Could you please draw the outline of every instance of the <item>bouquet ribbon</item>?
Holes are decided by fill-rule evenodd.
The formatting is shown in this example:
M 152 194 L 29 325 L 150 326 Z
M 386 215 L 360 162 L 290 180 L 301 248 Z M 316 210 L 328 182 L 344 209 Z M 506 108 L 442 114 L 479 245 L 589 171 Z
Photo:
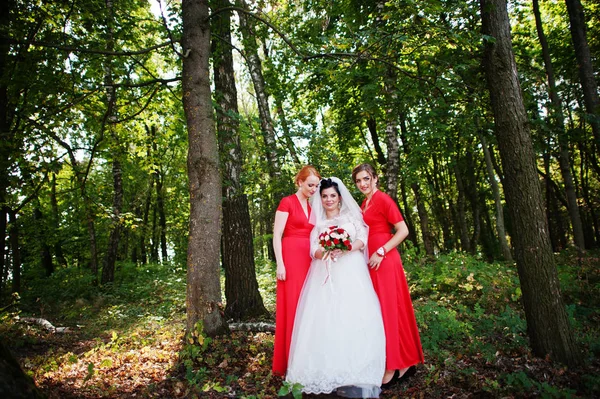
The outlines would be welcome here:
M 325 266 L 327 274 L 327 275 L 322 285 L 325 285 L 328 281 L 329 279 L 330 283 L 330 287 L 333 291 L 333 280 L 331 276 L 331 269 L 332 265 L 331 263 L 332 261 L 330 257 L 323 262 L 325 262 Z

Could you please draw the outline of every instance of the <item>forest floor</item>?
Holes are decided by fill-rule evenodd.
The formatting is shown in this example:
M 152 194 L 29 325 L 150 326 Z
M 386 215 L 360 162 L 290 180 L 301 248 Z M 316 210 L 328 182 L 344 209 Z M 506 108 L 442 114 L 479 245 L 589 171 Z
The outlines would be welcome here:
M 184 337 L 185 319 L 185 272 L 181 269 L 152 265 L 147 267 L 124 267 L 113 286 L 84 292 L 74 289 L 32 287 L 40 292 L 36 299 L 22 298 L 21 313 L 3 314 L 0 335 L 48 398 L 276 398 L 281 389 L 290 388 L 270 372 L 274 336 L 269 332 L 233 332 L 225 337 L 192 339 Z M 381 398 L 600 398 L 600 369 L 599 350 L 600 312 L 595 303 L 599 297 L 588 298 L 588 303 L 568 306 L 578 341 L 585 354 L 582 367 L 573 368 L 533 356 L 528 348 L 521 315 L 510 310 L 506 303 L 519 302 L 505 299 L 506 292 L 498 292 L 494 300 L 505 302 L 494 317 L 482 294 L 493 295 L 483 287 L 489 283 L 482 273 L 474 281 L 470 270 L 475 267 L 481 268 L 484 263 L 457 256 L 448 262 L 467 263 L 458 279 L 463 285 L 472 284 L 468 291 L 433 295 L 411 282 L 411 289 L 420 296 L 414 303 L 421 332 L 426 362 L 418 367 L 417 374 L 406 382 L 382 393 Z M 432 274 L 411 274 L 424 285 L 440 285 L 439 273 L 447 283 L 454 267 L 436 270 L 437 263 L 431 265 Z M 599 273 L 596 258 L 582 265 L 588 268 L 583 295 L 597 294 Z M 22 322 L 26 315 L 45 318 L 57 326 L 70 328 L 65 332 L 52 332 L 37 324 Z M 268 308 L 272 305 L 272 287 L 264 287 L 268 272 L 258 280 Z M 480 291 L 474 304 L 467 300 L 472 291 Z M 328 398 L 336 395 L 304 395 L 304 398 Z M 568 299 L 578 302 L 567 283 Z M 70 285 L 81 283 L 71 275 Z M 498 276 L 498 271 L 491 271 L 490 276 Z M 450 299 L 461 298 L 460 304 Z M 495 284 L 502 291 L 502 284 Z

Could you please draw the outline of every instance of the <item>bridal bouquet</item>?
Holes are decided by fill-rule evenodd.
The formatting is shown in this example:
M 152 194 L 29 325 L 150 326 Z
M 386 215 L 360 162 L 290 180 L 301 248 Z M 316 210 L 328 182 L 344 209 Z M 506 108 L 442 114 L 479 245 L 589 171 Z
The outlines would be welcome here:
M 350 251 L 352 247 L 350 236 L 348 232 L 344 229 L 337 226 L 330 226 L 323 232 L 319 236 L 319 243 L 322 248 L 327 252 L 337 249 L 345 250 Z

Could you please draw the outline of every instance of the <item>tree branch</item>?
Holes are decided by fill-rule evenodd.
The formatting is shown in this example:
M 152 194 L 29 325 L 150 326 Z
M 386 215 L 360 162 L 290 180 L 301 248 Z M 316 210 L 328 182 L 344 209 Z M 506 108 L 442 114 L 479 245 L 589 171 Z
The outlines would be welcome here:
M 181 58 L 183 58 L 183 54 L 180 53 L 175 47 L 175 42 L 173 39 L 171 31 L 168 26 L 163 10 L 162 1 L 160 0 L 158 1 L 160 10 L 161 18 L 164 27 L 169 37 L 172 48 L 173 51 Z
M 116 56 L 129 56 L 146 54 L 157 49 L 169 46 L 174 43 L 171 41 L 161 43 L 144 49 L 127 51 L 111 51 L 96 49 L 89 49 L 72 46 L 68 46 L 45 42 L 32 40 L 31 41 L 19 40 L 12 38 L 4 36 L 0 37 L 0 41 L 10 44 L 23 44 L 56 49 L 69 52 L 80 53 L 96 54 Z
M 148 86 L 153 85 L 158 83 L 163 84 L 171 83 L 172 82 L 181 81 L 181 76 L 177 76 L 173 78 L 165 79 L 158 78 L 143 82 L 137 83 L 115 83 L 108 85 L 117 88 L 139 88 Z
M 280 30 L 268 21 L 261 17 L 243 8 L 239 7 L 232 6 L 218 9 L 211 13 L 209 19 L 223 12 L 231 11 L 235 11 L 243 13 L 248 15 L 254 18 L 263 23 L 273 30 L 296 54 L 304 58 L 305 56 Z
M 150 103 L 160 88 L 156 87 L 152 92 L 143 107 L 136 112 L 131 115 L 125 117 L 116 121 L 115 123 L 121 123 L 125 122 L 134 118 L 143 112 L 150 104 Z

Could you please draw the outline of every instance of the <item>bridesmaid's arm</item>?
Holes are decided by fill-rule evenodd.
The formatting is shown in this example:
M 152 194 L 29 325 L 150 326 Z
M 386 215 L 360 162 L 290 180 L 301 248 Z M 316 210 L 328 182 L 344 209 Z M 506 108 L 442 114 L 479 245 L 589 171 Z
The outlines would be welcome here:
M 275 255 L 277 267 L 277 279 L 284 281 L 286 280 L 286 271 L 285 266 L 283 261 L 282 248 L 282 238 L 286 223 L 290 213 L 286 212 L 276 211 L 273 232 L 273 247 Z
M 408 235 L 409 231 L 405 221 L 400 221 L 394 225 L 395 230 L 395 234 L 382 247 L 386 253 L 400 245 Z M 380 256 L 375 251 L 369 259 L 369 265 L 376 270 L 378 269 L 384 257 Z

